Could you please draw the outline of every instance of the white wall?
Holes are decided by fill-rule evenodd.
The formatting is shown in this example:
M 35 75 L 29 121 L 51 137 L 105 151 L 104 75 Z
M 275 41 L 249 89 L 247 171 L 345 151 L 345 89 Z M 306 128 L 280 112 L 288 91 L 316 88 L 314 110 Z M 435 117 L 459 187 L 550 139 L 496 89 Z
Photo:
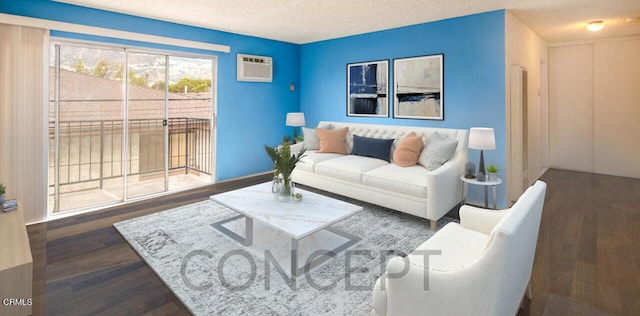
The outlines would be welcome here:
M 540 73 L 546 73 L 547 61 L 547 43 L 509 11 L 505 17 L 506 75 L 506 109 L 507 117 L 506 121 L 507 139 L 507 164 L 513 164 L 515 159 L 523 159 L 510 154 L 513 144 L 517 145 L 519 140 L 509 137 L 514 134 L 509 132 L 523 124 L 512 117 L 511 92 L 511 66 L 516 65 L 523 67 L 527 70 L 528 78 L 528 102 L 527 113 L 522 113 L 527 119 L 527 147 L 525 151 L 528 163 L 528 173 L 525 180 L 529 185 L 536 181 L 547 168 L 548 146 L 548 120 L 547 115 L 548 107 L 546 79 Z M 506 175 L 507 181 L 507 194 L 508 204 L 517 199 L 524 190 L 520 175 L 511 171 Z
M 640 38 L 636 37 L 570 45 L 561 45 L 549 48 L 550 120 L 550 165 L 554 168 L 640 178 L 640 97 Z

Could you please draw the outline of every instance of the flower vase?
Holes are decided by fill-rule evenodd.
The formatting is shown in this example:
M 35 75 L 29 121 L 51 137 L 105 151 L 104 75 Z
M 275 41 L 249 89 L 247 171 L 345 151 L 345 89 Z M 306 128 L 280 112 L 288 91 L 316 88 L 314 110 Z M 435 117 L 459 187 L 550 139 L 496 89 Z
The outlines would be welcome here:
M 280 195 L 282 190 L 282 184 L 280 179 L 278 176 L 274 176 L 272 182 L 272 189 L 271 187 L 272 192 L 276 197 Z
M 289 175 L 284 175 L 283 173 L 282 178 L 282 185 L 280 194 L 281 200 L 286 201 L 290 200 L 291 198 L 294 194 L 295 185 L 293 181 L 291 180 L 291 176 Z

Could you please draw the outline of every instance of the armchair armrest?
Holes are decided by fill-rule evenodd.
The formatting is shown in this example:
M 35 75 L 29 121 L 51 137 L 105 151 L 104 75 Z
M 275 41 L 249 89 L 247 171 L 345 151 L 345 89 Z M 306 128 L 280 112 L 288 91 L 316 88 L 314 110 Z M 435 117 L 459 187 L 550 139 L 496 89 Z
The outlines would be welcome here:
M 406 262 L 404 258 L 395 257 L 387 264 L 387 271 L 376 283 L 374 287 L 373 308 L 372 315 L 422 315 L 426 313 L 434 315 L 470 315 L 472 310 L 477 314 L 490 314 L 488 308 L 492 291 L 487 291 L 487 287 L 492 289 L 498 277 L 495 273 L 487 272 L 492 263 L 485 262 L 481 259 L 478 264 L 445 271 L 430 268 L 418 262 Z M 464 296 L 464 300 L 459 299 Z
M 459 209 L 460 219 L 460 223 L 462 227 L 486 234 L 490 234 L 495 226 L 504 216 L 510 212 L 510 210 L 489 210 L 466 205 L 464 205 Z

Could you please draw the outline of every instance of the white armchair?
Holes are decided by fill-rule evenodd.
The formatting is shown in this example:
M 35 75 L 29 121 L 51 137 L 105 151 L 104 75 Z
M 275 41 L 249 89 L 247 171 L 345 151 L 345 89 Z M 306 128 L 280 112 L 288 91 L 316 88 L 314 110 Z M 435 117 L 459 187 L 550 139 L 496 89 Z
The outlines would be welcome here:
M 460 210 L 460 224 L 452 223 L 447 225 L 405 258 L 395 257 L 387 264 L 386 272 L 375 283 L 373 297 L 373 315 L 515 315 L 517 311 L 531 276 L 540 222 L 547 184 L 538 180 L 534 185 L 526 190 L 520 198 L 509 210 L 496 211 L 464 206 Z

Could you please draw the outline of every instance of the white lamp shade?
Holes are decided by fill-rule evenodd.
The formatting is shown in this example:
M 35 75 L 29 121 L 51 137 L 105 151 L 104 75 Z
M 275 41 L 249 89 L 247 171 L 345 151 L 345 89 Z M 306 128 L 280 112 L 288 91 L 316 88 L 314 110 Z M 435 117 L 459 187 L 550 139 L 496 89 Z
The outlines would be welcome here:
M 287 113 L 286 120 L 286 126 L 292 126 L 294 127 L 305 126 L 305 120 L 304 113 L 300 112 L 290 112 L 292 113 Z
M 470 129 L 469 140 L 469 148 L 473 149 L 484 150 L 493 150 L 496 148 L 495 141 L 495 137 L 493 128 L 479 127 L 475 127 Z

